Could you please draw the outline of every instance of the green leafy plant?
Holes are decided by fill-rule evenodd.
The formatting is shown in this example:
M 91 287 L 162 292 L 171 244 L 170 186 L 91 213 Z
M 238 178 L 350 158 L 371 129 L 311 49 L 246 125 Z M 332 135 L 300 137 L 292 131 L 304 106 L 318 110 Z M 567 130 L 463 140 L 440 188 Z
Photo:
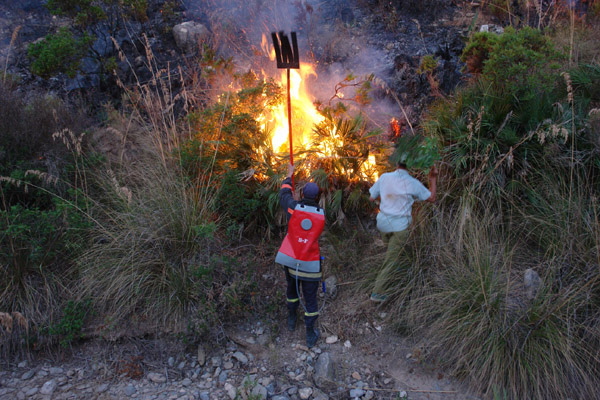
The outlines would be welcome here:
M 477 72 L 481 68 L 482 76 L 490 82 L 494 87 L 505 91 L 510 94 L 518 93 L 520 98 L 527 99 L 536 95 L 541 92 L 550 90 L 557 79 L 559 62 L 564 56 L 554 48 L 552 41 L 539 30 L 525 26 L 518 30 L 508 26 L 503 34 L 495 35 L 485 32 L 477 33 L 471 37 L 461 57 L 472 71 Z
M 96 1 L 92 0 L 48 0 L 46 6 L 51 13 L 55 15 L 71 17 L 74 20 L 76 24 L 84 27 L 104 19 L 107 17 L 106 13 Z
M 437 140 L 431 137 L 424 137 L 418 134 L 413 136 L 405 135 L 396 140 L 396 147 L 394 152 L 390 158 L 390 162 L 394 165 L 399 163 L 405 165 L 409 169 L 428 171 L 435 163 L 441 159 Z
M 470 73 L 475 74 L 479 74 L 483 72 L 484 64 L 489 58 L 497 42 L 498 37 L 496 34 L 487 32 L 480 32 L 470 37 L 461 55 L 461 61 L 465 62 L 465 70 Z
M 48 328 L 48 332 L 51 336 L 55 336 L 58 338 L 60 345 L 66 348 L 73 342 L 83 338 L 82 329 L 87 318 L 92 312 L 90 300 L 82 301 L 77 301 L 69 300 L 65 306 L 61 317 L 56 323 L 52 323 Z
M 428 54 L 422 57 L 419 66 L 417 70 L 417 73 L 422 74 L 424 73 L 429 74 L 434 74 L 439 62 L 433 55 Z
M 89 36 L 84 34 L 81 38 L 75 38 L 68 28 L 64 27 L 59 30 L 57 34 L 49 35 L 40 42 L 31 44 L 28 49 L 28 56 L 33 59 L 31 67 L 33 73 L 42 77 L 47 78 L 58 73 L 66 73 L 70 78 L 74 77 L 79 69 L 82 57 L 84 57 L 88 50 L 88 46 L 92 43 L 93 39 Z

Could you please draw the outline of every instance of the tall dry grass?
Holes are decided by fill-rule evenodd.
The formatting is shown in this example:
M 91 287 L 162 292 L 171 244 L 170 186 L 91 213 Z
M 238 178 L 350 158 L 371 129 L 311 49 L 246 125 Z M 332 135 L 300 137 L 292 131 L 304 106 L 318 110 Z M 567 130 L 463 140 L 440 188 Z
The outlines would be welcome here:
M 216 232 L 219 222 L 214 213 L 214 188 L 201 183 L 210 181 L 211 171 L 199 171 L 195 180 L 184 173 L 180 162 L 178 148 L 192 133 L 184 115 L 194 97 L 186 92 L 183 77 L 179 76 L 178 86 L 182 88 L 176 95 L 173 90 L 174 74 L 167 69 L 157 69 L 154 58 L 146 39 L 147 51 L 146 65 L 152 72 L 152 80 L 128 86 L 118 80 L 126 99 L 123 113 L 113 112 L 112 125 L 96 137 L 102 143 L 110 142 L 110 137 L 118 138 L 119 148 L 112 152 L 108 162 L 94 172 L 93 177 L 96 187 L 95 207 L 92 212 L 99 222 L 91 232 L 89 249 L 78 259 L 81 278 L 77 296 L 91 300 L 96 309 L 113 327 L 126 321 L 138 321 L 153 329 L 182 329 L 201 313 L 202 301 L 206 296 L 204 284 L 213 278 L 211 260 L 216 242 Z
M 137 160 L 136 164 L 124 167 L 117 173 L 110 170 L 98 176 L 104 192 L 101 208 L 96 211 L 103 223 L 95 228 L 91 238 L 92 244 L 79 260 L 81 279 L 79 294 L 82 298 L 90 298 L 101 313 L 110 315 L 115 321 L 143 314 L 149 321 L 161 323 L 168 320 L 184 318 L 189 309 L 195 290 L 190 274 L 194 263 L 205 261 L 201 255 L 210 244 L 211 236 L 215 229 L 212 219 L 212 197 L 200 194 L 176 169 L 163 164 L 160 152 L 146 158 Z
M 458 203 L 443 202 L 439 207 L 422 210 L 411 229 L 409 241 L 398 259 L 398 267 L 392 278 L 394 290 L 388 301 L 392 323 L 422 339 L 428 355 L 457 376 L 463 378 L 488 399 L 503 392 L 510 399 L 534 398 L 561 399 L 568 395 L 577 398 L 594 398 L 599 381 L 598 344 L 600 337 L 598 333 L 600 276 L 598 211 L 591 187 L 581 180 L 569 199 L 569 180 L 559 180 L 548 175 L 527 189 L 536 200 L 527 202 L 508 194 L 500 198 L 466 190 Z M 541 285 L 535 290 L 529 289 L 525 276 L 529 268 L 541 277 Z

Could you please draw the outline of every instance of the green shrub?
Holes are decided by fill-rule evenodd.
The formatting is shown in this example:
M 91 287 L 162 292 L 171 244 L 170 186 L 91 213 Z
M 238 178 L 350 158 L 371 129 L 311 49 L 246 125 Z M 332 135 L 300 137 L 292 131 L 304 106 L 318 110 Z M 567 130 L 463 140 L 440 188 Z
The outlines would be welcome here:
M 76 276 L 73 266 L 73 260 L 81 251 L 86 242 L 85 238 L 89 224 L 86 218 L 68 202 L 54 197 L 55 207 L 43 210 L 16 205 L 7 210 L 0 210 L 0 293 L 0 305 L 2 309 L 19 311 L 27 317 L 32 327 L 32 335 L 40 327 L 55 319 L 59 311 L 59 305 L 69 292 L 69 286 Z
M 242 182 L 238 174 L 232 170 L 224 174 L 221 181 L 219 190 L 216 196 L 216 200 L 217 210 L 224 215 L 239 223 L 247 223 L 256 218 L 256 212 L 264 212 L 263 208 L 267 205 L 260 197 L 260 193 L 258 190 L 253 193 L 250 192 L 250 188 Z
M 78 24 L 84 26 L 102 19 L 106 18 L 106 15 L 103 9 L 93 0 L 48 0 L 46 6 L 52 14 L 62 16 L 67 16 L 73 19 Z
M 548 162 L 562 167 L 563 173 L 576 163 L 582 163 L 597 172 L 597 156 L 597 132 L 590 122 L 593 118 L 591 114 L 598 95 L 599 66 L 581 66 L 563 74 L 553 88 L 540 91 L 540 87 L 529 88 L 528 83 L 508 95 L 505 89 L 497 87 L 482 77 L 457 91 L 454 98 L 445 99 L 432 106 L 424 122 L 426 135 L 440 138 L 446 149 L 446 158 L 451 163 L 454 173 L 466 182 L 477 182 L 489 188 L 504 188 L 528 177 L 529 173 Z M 531 94 L 522 97 L 523 92 Z
M 89 46 L 94 40 L 86 34 L 79 38 L 75 38 L 68 28 L 64 27 L 59 29 L 58 33 L 54 35 L 48 35 L 45 39 L 40 42 L 31 44 L 28 49 L 28 55 L 32 60 L 31 69 L 33 73 L 46 79 L 58 73 L 63 73 L 72 78 L 75 76 L 80 66 L 81 60 L 87 53 Z
M 462 52 L 461 59 L 465 64 L 465 70 L 470 73 L 475 74 L 479 74 L 483 72 L 484 64 L 489 58 L 492 51 L 493 51 L 498 39 L 498 35 L 487 32 L 479 32 L 469 38 L 469 40 Z
M 558 75 L 559 62 L 564 56 L 555 49 L 551 40 L 540 31 L 526 26 L 518 30 L 508 26 L 503 34 L 495 35 L 485 32 L 477 33 L 471 37 L 464 50 L 461 57 L 472 71 L 477 72 L 482 64 L 481 72 L 483 78 L 488 80 L 496 88 L 505 92 L 509 95 L 517 94 L 521 99 L 527 99 L 545 91 L 551 90 Z
M 58 321 L 54 323 L 51 323 L 47 329 L 49 335 L 57 338 L 61 346 L 68 347 L 72 342 L 85 337 L 82 333 L 82 329 L 87 318 L 91 313 L 91 303 L 89 300 L 85 301 L 77 301 L 69 300 L 64 307 L 62 315 Z
M 147 10 L 148 8 L 148 4 L 147 0 L 122 0 L 122 5 L 128 12 L 133 18 L 141 22 L 144 22 L 148 20 Z
M 421 58 L 421 60 L 419 66 L 417 70 L 417 73 L 422 74 L 424 73 L 429 74 L 434 74 L 439 62 L 437 58 L 436 58 L 432 55 L 426 55 Z
M 390 158 L 391 163 L 395 165 L 398 163 L 403 164 L 410 170 L 425 170 L 426 172 L 441 158 L 436 140 L 430 137 L 425 138 L 420 135 L 411 136 L 405 135 L 396 140 L 396 148 Z

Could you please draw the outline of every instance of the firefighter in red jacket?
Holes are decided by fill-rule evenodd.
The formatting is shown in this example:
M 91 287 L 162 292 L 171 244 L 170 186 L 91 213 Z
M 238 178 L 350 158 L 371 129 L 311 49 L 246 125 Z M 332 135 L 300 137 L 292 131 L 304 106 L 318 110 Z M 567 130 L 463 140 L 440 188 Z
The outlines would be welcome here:
M 288 164 L 288 174 L 281 187 L 279 194 L 280 205 L 286 213 L 288 218 L 288 231 L 280 248 L 275 261 L 284 267 L 287 283 L 287 304 L 288 314 L 287 321 L 288 329 L 293 331 L 296 325 L 297 313 L 300 301 L 298 290 L 301 286 L 304 300 L 303 307 L 305 311 L 304 319 L 305 323 L 307 347 L 311 348 L 315 345 L 319 336 L 319 331 L 314 327 L 319 314 L 317 303 L 317 292 L 322 276 L 318 239 L 324 228 L 325 222 L 324 210 L 318 206 L 319 187 L 314 183 L 310 182 L 305 185 L 302 192 L 302 198 L 299 202 L 294 199 L 292 188 L 292 175 L 294 171 L 294 166 Z

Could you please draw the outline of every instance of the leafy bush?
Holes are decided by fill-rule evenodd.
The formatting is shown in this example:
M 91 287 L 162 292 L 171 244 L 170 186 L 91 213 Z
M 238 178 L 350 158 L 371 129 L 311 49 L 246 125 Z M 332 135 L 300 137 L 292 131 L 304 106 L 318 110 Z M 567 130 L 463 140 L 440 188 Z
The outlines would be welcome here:
M 257 189 L 253 194 L 250 187 L 241 182 L 238 173 L 231 171 L 225 173 L 221 180 L 220 187 L 216 196 L 216 209 L 223 215 L 238 223 L 246 223 L 257 219 L 257 212 L 263 214 L 267 204 L 260 197 L 260 193 Z
M 398 266 L 391 283 L 395 289 L 390 298 L 392 320 L 400 327 L 424 339 L 424 344 L 431 357 L 460 377 L 465 377 L 478 390 L 489 396 L 504 395 L 508 398 L 563 398 L 566 391 L 580 398 L 593 398 L 598 384 L 599 363 L 595 356 L 600 337 L 598 333 L 599 243 L 597 200 L 600 174 L 598 167 L 599 124 L 596 116 L 600 98 L 600 68 L 596 63 L 569 68 L 558 64 L 562 59 L 549 39 L 530 27 L 517 31 L 510 29 L 500 36 L 481 33 L 473 36 L 462 55 L 470 72 L 479 74 L 451 98 L 437 101 L 430 110 L 423 125 L 426 136 L 438 138 L 444 145 L 443 159 L 455 174 L 441 191 L 448 194 L 435 211 L 426 209 L 416 213 L 406 248 L 398 257 Z M 540 286 L 532 291 L 526 287 L 525 273 L 528 268 L 540 275 Z
M 466 64 L 465 67 L 466 71 L 473 74 L 479 74 L 483 72 L 484 64 L 490 57 L 490 53 L 494 51 L 494 47 L 497 42 L 497 34 L 486 32 L 479 32 L 469 38 L 469 40 L 462 52 L 461 59 Z
M 103 19 L 106 18 L 106 14 L 102 8 L 93 0 L 48 0 L 46 6 L 51 13 L 60 16 L 67 16 L 73 19 L 77 25 L 85 26 Z
M 73 342 L 79 339 L 83 338 L 82 329 L 87 318 L 91 313 L 91 304 L 90 300 L 81 302 L 77 301 L 69 300 L 64 307 L 62 315 L 58 321 L 49 325 L 48 330 L 49 335 L 57 337 L 61 346 L 67 347 Z
M 435 139 L 430 137 L 425 138 L 420 135 L 411 136 L 405 135 L 396 140 L 396 147 L 393 154 L 391 155 L 390 160 L 393 164 L 404 164 L 410 170 L 424 170 L 427 172 L 435 163 L 441 159 L 437 143 Z
M 143 22 L 148 19 L 147 14 L 148 3 L 147 0 L 102 0 L 98 1 L 94 0 L 48 0 L 46 6 L 52 14 L 71 18 L 77 25 L 84 28 L 104 20 L 113 18 L 117 15 L 128 16 Z
M 83 212 L 86 203 L 82 193 L 73 182 L 80 171 L 76 171 L 77 155 L 53 140 L 52 136 L 56 131 L 66 128 L 78 129 L 86 120 L 83 115 L 70 111 L 62 101 L 52 97 L 33 97 L 28 103 L 12 88 L 0 86 L 0 181 L 0 308 L 9 312 L 21 312 L 29 321 L 33 331 L 55 319 L 59 312 L 59 306 L 69 291 L 68 287 L 75 275 L 72 262 L 85 243 L 85 232 L 90 226 Z
M 519 89 L 515 88 L 511 95 L 503 89 L 499 89 L 483 77 L 460 89 L 453 98 L 440 101 L 431 108 L 424 124 L 427 135 L 441 138 L 447 151 L 447 158 L 456 174 L 467 182 L 477 182 L 491 188 L 505 187 L 526 178 L 531 171 L 550 162 L 560 166 L 567 172 L 575 162 L 590 166 L 597 164 L 593 155 L 597 153 L 597 134 L 590 122 L 590 113 L 597 101 L 598 91 L 597 81 L 599 66 L 582 66 L 564 73 L 551 90 L 540 91 L 538 86 L 531 88 L 525 84 Z M 536 96 L 520 95 L 537 92 Z
M 46 79 L 58 73 L 63 73 L 72 78 L 75 76 L 80 66 L 81 60 L 87 53 L 89 47 L 94 39 L 85 34 L 80 38 L 75 38 L 68 28 L 64 27 L 59 29 L 58 33 L 54 35 L 48 35 L 45 39 L 40 42 L 31 44 L 28 49 L 28 56 L 33 59 L 31 67 L 33 73 Z
M 60 301 L 60 292 L 58 288 L 66 282 L 65 278 L 70 274 L 68 263 L 80 252 L 85 241 L 85 233 L 89 226 L 88 221 L 71 202 L 53 196 L 52 201 L 54 206 L 43 209 L 33 207 L 29 208 L 19 205 L 15 205 L 6 210 L 0 210 L 0 263 L 2 270 L 0 281 L 2 289 L 0 304 L 1 309 L 22 311 L 36 325 L 52 317 L 56 310 L 54 302 Z
M 433 55 L 426 55 L 421 58 L 421 60 L 419 66 L 416 72 L 420 74 L 424 73 L 429 74 L 434 74 L 439 62 Z
M 228 170 L 234 170 L 240 172 L 251 170 L 256 174 L 271 174 L 271 162 L 274 156 L 270 148 L 270 135 L 261 129 L 257 119 L 270 107 L 282 101 L 280 88 L 272 81 L 265 81 L 258 79 L 254 73 L 250 72 L 238 77 L 241 88 L 237 93 L 227 93 L 222 95 L 220 101 L 212 106 L 198 112 L 191 113 L 189 116 L 197 136 L 191 142 L 184 145 L 182 155 L 184 162 L 184 166 L 191 175 L 196 176 L 203 171 L 214 161 L 214 171 L 218 176 Z
M 545 91 L 551 90 L 558 75 L 559 62 L 563 56 L 555 49 L 551 40 L 538 30 L 526 26 L 518 30 L 508 26 L 503 34 L 496 35 L 485 32 L 477 33 L 471 37 L 461 56 L 462 60 L 475 72 L 479 70 L 479 64 L 484 65 L 481 69 L 482 76 L 490 82 L 494 88 L 505 91 L 510 95 L 518 94 L 521 99 L 527 99 Z
M 367 124 L 361 113 L 355 116 L 349 116 L 346 107 L 339 102 L 336 106 L 321 107 L 320 113 L 324 118 L 314 129 L 314 138 L 303 162 L 311 166 L 310 179 L 319 185 L 321 192 L 321 201 L 325 207 L 329 223 L 341 222 L 346 212 L 356 213 L 363 215 L 370 212 L 374 208 L 365 193 L 369 185 L 368 179 L 374 181 L 379 173 L 383 172 L 386 166 L 387 158 L 385 151 L 388 147 L 388 143 L 380 140 L 380 130 L 369 130 Z M 300 174 L 300 180 L 305 178 Z

